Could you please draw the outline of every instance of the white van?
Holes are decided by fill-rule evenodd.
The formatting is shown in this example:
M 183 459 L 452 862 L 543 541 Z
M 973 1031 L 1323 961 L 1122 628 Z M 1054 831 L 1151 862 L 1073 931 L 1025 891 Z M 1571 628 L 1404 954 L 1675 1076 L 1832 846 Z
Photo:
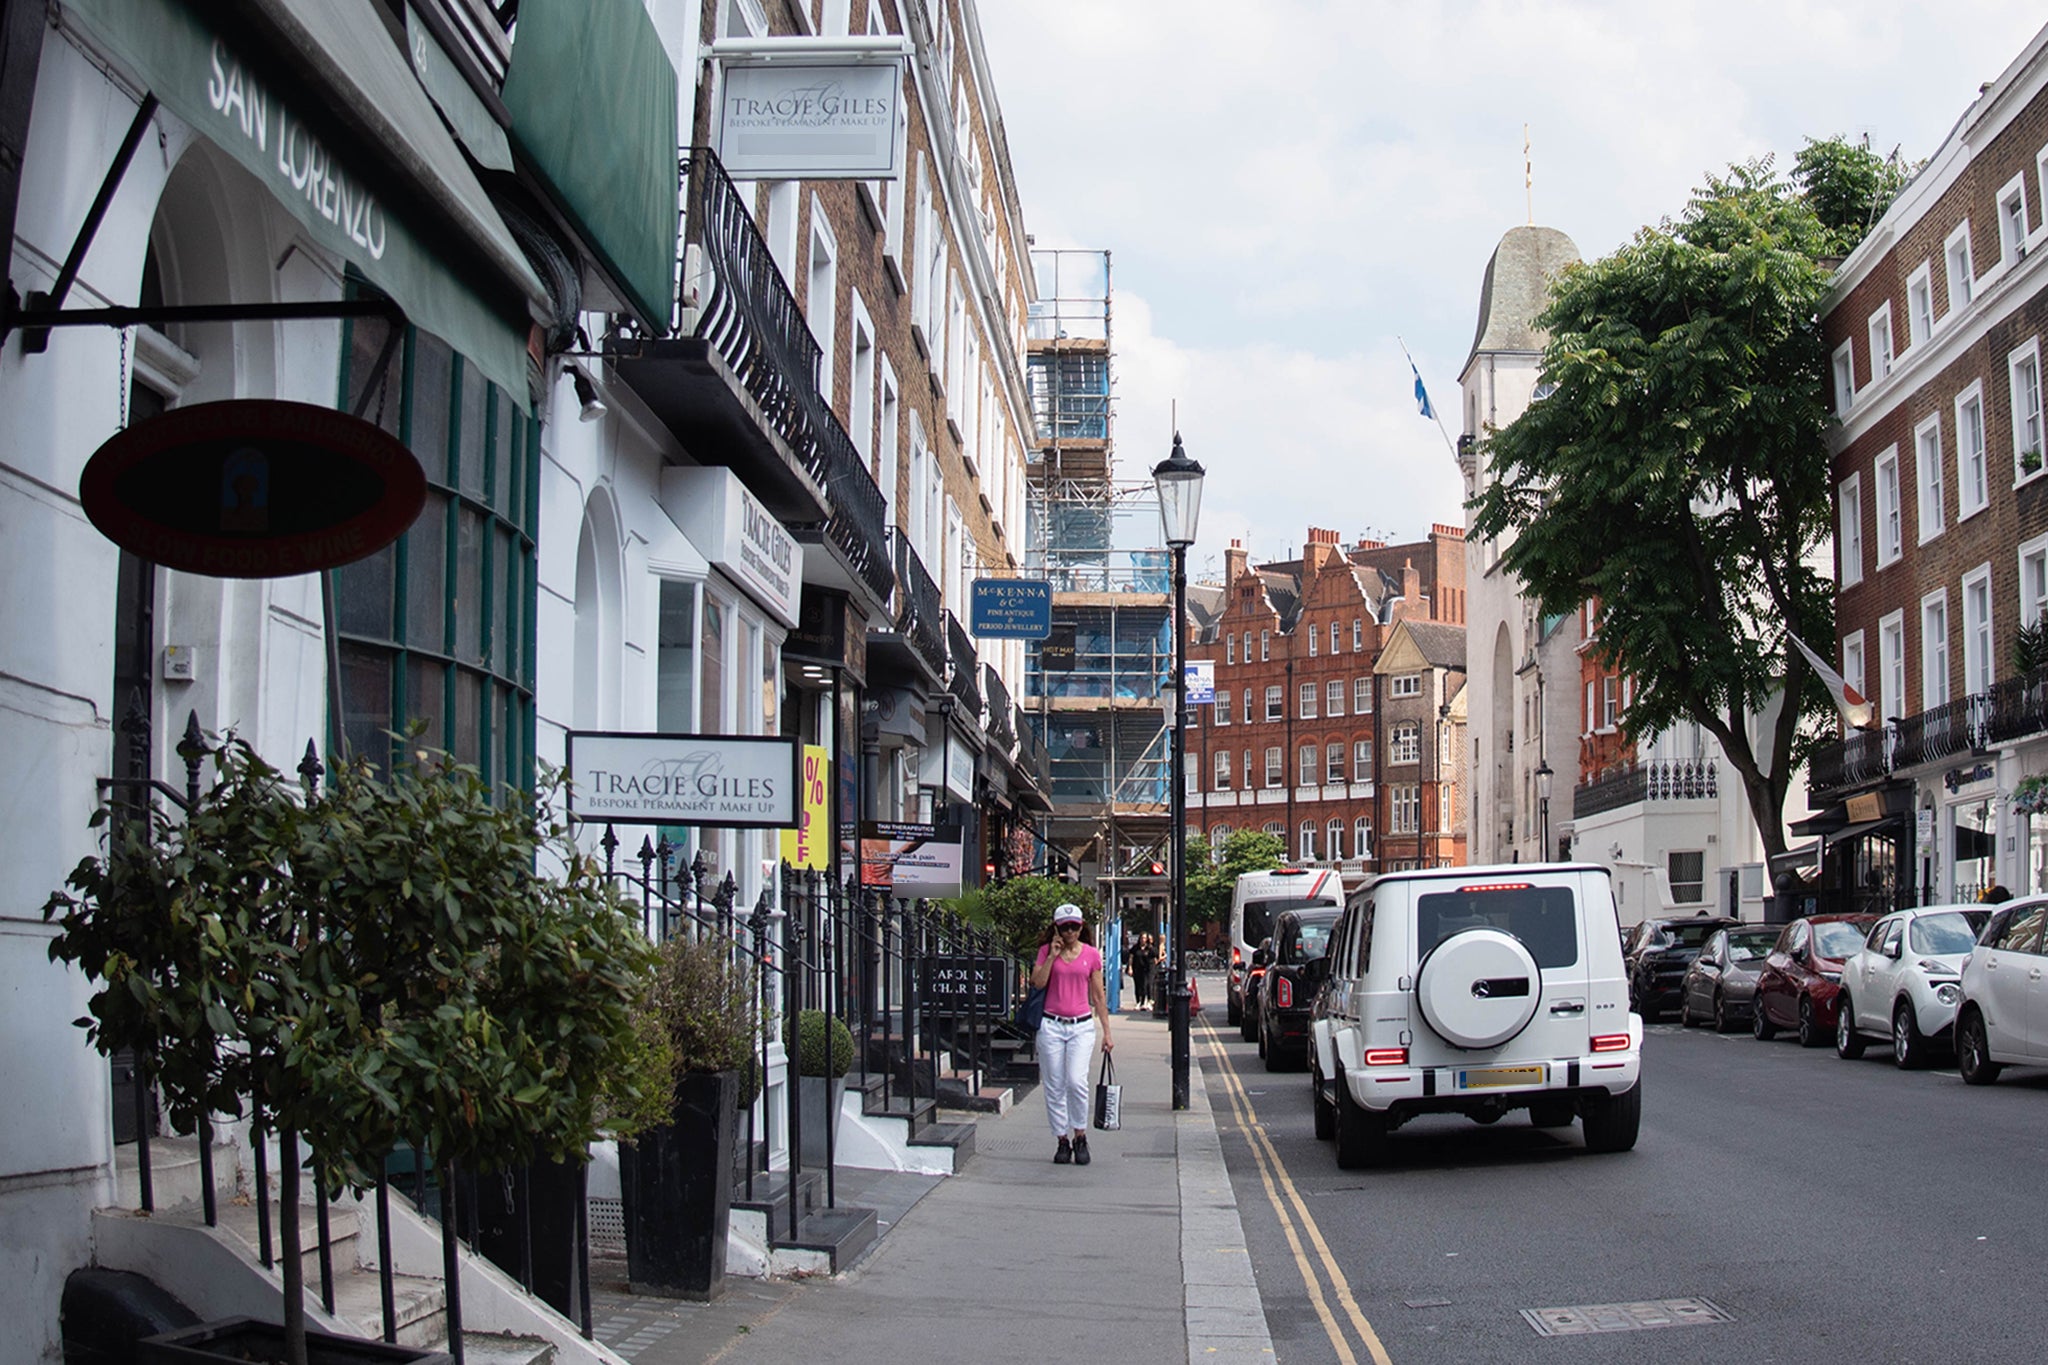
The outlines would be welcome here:
M 1391 1131 L 1417 1115 L 1450 1112 L 1491 1124 L 1513 1109 L 1526 1109 L 1534 1126 L 1554 1129 L 1582 1119 L 1587 1149 L 1612 1152 L 1634 1147 L 1640 1122 L 1642 1018 L 1631 1011 L 1608 869 L 1586 864 L 1518 864 L 1396 872 L 1375 877 L 1354 893 L 1331 936 L 1309 1031 L 1316 1136 L 1336 1139 L 1340 1167 L 1371 1165 L 1386 1156 Z
M 1284 868 L 1241 874 L 1234 887 L 1230 923 L 1230 953 L 1226 999 L 1227 1024 L 1242 1027 L 1245 1022 L 1246 985 L 1252 957 L 1261 942 L 1270 935 L 1274 919 L 1281 911 L 1325 905 L 1342 907 L 1344 900 L 1342 877 L 1336 869 Z

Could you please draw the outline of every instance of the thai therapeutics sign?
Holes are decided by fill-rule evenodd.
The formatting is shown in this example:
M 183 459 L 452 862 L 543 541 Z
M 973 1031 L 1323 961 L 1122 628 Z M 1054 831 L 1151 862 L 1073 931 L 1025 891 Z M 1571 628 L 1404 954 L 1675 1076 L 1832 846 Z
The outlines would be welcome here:
M 1041 580 L 1002 578 L 977 578 L 971 584 L 970 632 L 980 639 L 1045 639 L 1052 631 L 1052 596 L 1050 584 Z
M 569 732 L 567 752 L 571 817 L 579 822 L 785 829 L 799 826 L 801 789 L 798 744 L 794 738 L 614 732 Z

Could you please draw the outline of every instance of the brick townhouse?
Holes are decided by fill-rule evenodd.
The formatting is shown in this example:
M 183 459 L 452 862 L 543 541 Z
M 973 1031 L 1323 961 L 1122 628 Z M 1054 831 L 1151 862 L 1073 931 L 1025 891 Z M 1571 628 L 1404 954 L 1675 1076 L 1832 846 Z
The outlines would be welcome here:
M 1452 765 L 1441 758 L 1463 747 L 1448 735 L 1449 707 L 1463 690 L 1463 531 L 1438 524 L 1424 541 L 1395 545 L 1365 539 L 1345 548 L 1335 531 L 1311 528 L 1300 559 L 1253 566 L 1236 542 L 1226 554 L 1226 585 L 1209 594 L 1195 626 L 1189 657 L 1214 662 L 1216 698 L 1188 734 L 1188 825 L 1218 846 L 1235 830 L 1258 829 L 1281 836 L 1294 859 L 1342 866 L 1357 874 L 1378 870 L 1382 845 L 1390 861 L 1458 862 L 1464 845 L 1444 792 Z M 1412 625 L 1398 674 L 1377 671 L 1404 622 Z M 1400 851 L 1379 837 L 1399 832 Z
M 2048 888 L 2048 831 L 2030 820 L 2023 780 L 2048 770 L 2048 673 L 2018 652 L 2020 629 L 2039 623 L 2048 600 L 2048 478 L 2043 477 L 2042 333 L 2048 322 L 2048 29 L 1967 107 L 1952 133 L 1841 268 L 1822 315 L 1832 397 L 1840 419 L 1832 460 L 1838 588 L 1836 649 L 1845 678 L 1877 703 L 1877 724 L 1823 750 L 1812 766 L 1814 816 L 1803 829 L 1822 838 L 1822 895 L 1830 906 L 1870 908 L 1971 898 L 1993 881 L 2023 892 Z

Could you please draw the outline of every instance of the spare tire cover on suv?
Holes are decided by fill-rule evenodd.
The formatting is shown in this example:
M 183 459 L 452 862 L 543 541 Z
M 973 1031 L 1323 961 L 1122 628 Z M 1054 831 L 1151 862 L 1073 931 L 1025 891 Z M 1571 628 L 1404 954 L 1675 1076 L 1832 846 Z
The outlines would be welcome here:
M 1533 1019 L 1539 1004 L 1542 984 L 1539 968 L 1523 943 L 1512 935 L 1494 928 L 1470 928 L 1445 938 L 1424 958 L 1418 970 L 1416 992 L 1421 1011 L 1430 1028 L 1451 1045 L 1467 1050 L 1495 1047 L 1516 1037 Z

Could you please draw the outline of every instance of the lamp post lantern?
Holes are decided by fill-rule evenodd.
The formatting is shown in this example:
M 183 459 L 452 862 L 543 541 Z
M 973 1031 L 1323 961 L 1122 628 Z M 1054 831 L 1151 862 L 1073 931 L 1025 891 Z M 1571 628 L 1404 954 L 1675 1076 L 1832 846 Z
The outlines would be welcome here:
M 1549 819 L 1549 808 L 1553 777 L 1553 771 L 1548 764 L 1547 757 L 1540 761 L 1536 774 L 1539 803 L 1541 844 L 1538 862 L 1550 862 Z
M 1175 432 L 1170 456 L 1152 470 L 1161 513 L 1163 539 L 1171 552 L 1174 593 L 1174 673 L 1175 721 L 1172 738 L 1169 845 L 1171 882 L 1170 923 L 1169 1025 L 1171 1053 L 1171 1106 L 1176 1111 L 1190 1107 L 1190 991 L 1186 964 L 1186 896 L 1185 765 L 1186 701 L 1186 555 L 1196 538 L 1204 468 L 1186 455 L 1179 432 Z

